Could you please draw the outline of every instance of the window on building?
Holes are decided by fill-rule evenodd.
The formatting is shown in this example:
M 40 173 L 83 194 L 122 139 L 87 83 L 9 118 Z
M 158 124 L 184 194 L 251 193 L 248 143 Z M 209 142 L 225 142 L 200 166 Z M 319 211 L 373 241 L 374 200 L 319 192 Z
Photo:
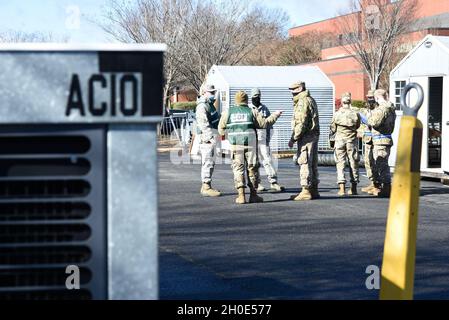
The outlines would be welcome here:
M 221 91 L 220 93 L 221 101 L 225 103 L 227 102 L 227 92 L 225 91 Z
M 400 98 L 404 88 L 406 85 L 406 81 L 395 81 L 395 104 L 396 110 L 402 110 L 401 104 L 400 102 Z

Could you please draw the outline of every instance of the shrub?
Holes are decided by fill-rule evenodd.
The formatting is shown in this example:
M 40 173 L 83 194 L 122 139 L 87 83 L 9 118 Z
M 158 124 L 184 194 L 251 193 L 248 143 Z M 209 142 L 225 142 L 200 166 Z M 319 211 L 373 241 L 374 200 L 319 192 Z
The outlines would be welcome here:
M 183 110 L 188 111 L 190 110 L 195 111 L 197 103 L 195 102 L 180 102 L 178 103 L 174 103 L 171 105 L 171 109 L 176 110 Z
M 358 108 L 360 109 L 365 107 L 365 102 L 361 100 L 352 100 L 352 107 Z M 335 110 L 337 110 L 341 107 L 342 103 L 341 104 L 341 99 L 337 98 L 339 99 L 335 99 Z
M 365 102 L 361 100 L 353 100 L 352 102 L 352 106 L 356 108 L 365 108 Z

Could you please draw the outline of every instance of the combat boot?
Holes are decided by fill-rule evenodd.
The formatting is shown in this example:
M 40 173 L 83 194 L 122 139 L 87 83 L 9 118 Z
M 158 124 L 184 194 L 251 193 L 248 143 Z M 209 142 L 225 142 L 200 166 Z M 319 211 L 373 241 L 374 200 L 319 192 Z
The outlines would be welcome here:
M 316 186 L 314 186 L 309 189 L 312 196 L 312 199 L 317 199 L 321 198 L 320 193 L 319 195 L 318 187 Z
M 276 192 L 281 192 L 285 191 L 285 189 L 282 185 L 281 187 L 278 183 L 272 183 L 271 185 L 271 189 L 269 190 Z
M 362 188 L 361 191 L 365 193 L 369 193 L 374 187 L 375 189 L 374 183 L 371 183 L 371 184 L 367 186 Z
M 221 196 L 221 192 L 211 187 L 210 183 L 203 183 L 202 186 L 201 191 L 200 191 L 202 196 L 207 197 L 217 197 Z
M 380 194 L 381 190 L 381 186 L 377 183 L 373 185 L 373 189 L 372 187 L 368 192 L 368 194 L 370 194 L 377 197 Z
M 257 190 L 258 192 L 262 192 L 266 191 L 266 188 L 261 184 L 259 184 Z
M 239 188 L 238 191 L 238 196 L 235 201 L 236 204 L 244 204 L 246 203 L 245 196 L 245 189 L 243 188 Z
M 295 201 L 308 201 L 313 199 L 312 195 L 309 188 L 302 188 L 302 191 L 297 196 L 292 199 Z
M 339 186 L 338 196 L 342 197 L 346 195 L 345 189 L 345 185 L 344 183 L 340 183 Z
M 250 194 L 249 203 L 262 203 L 264 202 L 263 198 L 257 195 L 257 191 L 255 189 L 251 189 Z
M 351 184 L 351 187 L 349 191 L 348 190 L 348 195 L 355 196 L 353 195 L 358 195 L 357 190 L 357 185 L 358 184 L 355 183 Z
M 383 184 L 381 190 L 380 188 L 380 192 L 377 195 L 378 197 L 383 198 L 389 198 L 391 193 L 391 184 Z

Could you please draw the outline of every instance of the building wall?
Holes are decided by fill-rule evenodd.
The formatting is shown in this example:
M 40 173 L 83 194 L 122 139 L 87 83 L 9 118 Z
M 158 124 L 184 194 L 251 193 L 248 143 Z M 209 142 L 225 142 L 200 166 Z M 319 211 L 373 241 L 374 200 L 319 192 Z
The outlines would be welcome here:
M 320 67 L 325 74 L 334 82 L 336 91 L 336 98 L 339 98 L 343 92 L 350 91 L 353 95 L 353 99 L 362 100 L 370 86 L 368 78 L 364 75 L 363 68 L 349 52 L 348 49 L 340 46 L 323 49 L 321 53 L 321 61 L 308 64 Z M 424 30 L 415 31 L 404 36 L 402 40 L 404 44 L 401 50 L 406 52 L 413 48 L 418 42 L 428 34 L 449 36 L 449 18 L 446 20 L 446 14 L 449 17 L 449 0 L 418 0 L 418 4 L 417 17 L 423 25 L 432 27 Z M 355 13 L 350 15 L 340 16 L 310 24 L 293 28 L 289 30 L 289 36 L 298 36 L 309 32 L 318 30 L 322 32 L 334 33 L 337 40 L 339 35 L 339 24 L 341 19 L 354 18 L 352 15 L 357 15 L 357 19 L 361 20 L 361 13 Z M 369 3 L 370 0 L 365 0 Z
M 196 91 L 192 89 L 193 90 L 185 90 L 179 91 L 173 94 L 170 98 L 171 103 L 175 103 L 190 102 L 196 101 L 197 97 L 197 93 Z
M 330 79 L 335 85 L 335 98 L 339 99 L 344 92 L 351 92 L 354 100 L 365 100 L 365 92 L 369 86 L 369 81 L 365 75 L 362 67 L 353 56 L 348 56 L 341 58 L 326 60 L 308 64 L 311 65 L 318 66 Z
M 351 19 L 356 18 L 352 16 L 356 16 L 358 20 L 361 13 L 355 13 L 343 16 L 339 16 L 334 18 L 329 19 L 293 28 L 289 30 L 289 37 L 299 36 L 311 32 L 317 31 L 325 33 L 336 33 L 336 30 L 339 30 L 340 21 L 346 17 Z
M 338 16 L 336 17 L 301 26 L 294 27 L 289 30 L 289 36 L 296 36 L 313 31 L 320 30 L 318 31 L 325 32 L 336 33 L 339 29 L 339 21 L 347 16 Z M 449 13 L 449 0 L 418 0 L 418 8 L 416 14 L 417 18 L 422 18 L 441 15 L 445 13 Z M 348 15 L 348 16 L 355 15 L 361 16 L 359 12 Z M 369 3 L 369 0 L 366 1 Z
M 418 6 L 419 6 L 417 14 L 418 18 L 431 16 L 449 12 L 449 0 L 418 0 Z

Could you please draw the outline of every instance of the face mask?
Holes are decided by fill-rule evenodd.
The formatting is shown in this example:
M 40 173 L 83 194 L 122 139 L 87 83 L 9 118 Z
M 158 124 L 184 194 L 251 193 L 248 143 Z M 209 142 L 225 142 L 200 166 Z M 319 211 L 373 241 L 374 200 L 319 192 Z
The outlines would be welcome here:
M 343 102 L 343 104 L 350 104 L 351 102 L 352 101 L 348 99 L 344 99 Z
M 260 105 L 260 99 L 261 101 L 260 97 L 255 97 L 251 99 L 253 100 L 252 101 L 253 105 L 258 106 Z
M 215 100 L 215 95 L 210 95 L 212 96 L 209 96 L 208 100 L 212 103 L 214 103 L 216 99 Z

